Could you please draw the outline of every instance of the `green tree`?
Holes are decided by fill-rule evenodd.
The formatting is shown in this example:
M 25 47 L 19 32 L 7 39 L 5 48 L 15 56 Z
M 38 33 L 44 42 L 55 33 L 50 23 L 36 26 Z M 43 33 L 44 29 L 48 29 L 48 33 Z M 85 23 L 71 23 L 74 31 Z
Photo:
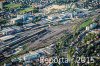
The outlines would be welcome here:
M 0 22 L 0 31 L 3 27 L 3 25 L 4 27 L 7 22 L 7 20 L 3 19 L 1 19 Z

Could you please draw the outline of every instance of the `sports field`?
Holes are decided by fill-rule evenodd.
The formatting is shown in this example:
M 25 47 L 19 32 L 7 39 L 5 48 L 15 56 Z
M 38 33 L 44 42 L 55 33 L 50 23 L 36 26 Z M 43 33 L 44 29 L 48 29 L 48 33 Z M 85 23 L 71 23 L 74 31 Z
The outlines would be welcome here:
M 13 8 L 18 8 L 22 5 L 20 4 L 8 4 L 3 7 L 6 7 L 10 9 Z
M 34 8 L 30 7 L 28 8 L 26 8 L 22 10 L 20 10 L 20 13 L 24 13 L 29 12 L 34 10 Z
M 79 28 L 81 29 L 84 28 L 94 22 L 92 20 L 90 17 L 88 20 L 81 24 Z

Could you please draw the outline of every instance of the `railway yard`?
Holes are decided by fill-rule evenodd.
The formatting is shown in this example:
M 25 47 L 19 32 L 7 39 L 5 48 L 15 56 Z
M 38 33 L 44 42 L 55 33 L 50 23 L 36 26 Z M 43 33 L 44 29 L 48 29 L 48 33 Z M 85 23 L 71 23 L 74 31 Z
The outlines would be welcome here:
M 97 62 L 100 62 L 100 36 L 100 11 L 99 6 L 100 2 L 97 0 L 84 0 L 86 1 L 80 0 L 39 0 L 0 0 L 0 66 L 99 66 L 100 64 L 100 63 Z M 68 60 L 68 63 L 62 62 L 63 61 L 58 58 L 67 58 Z M 78 64 L 76 61 L 79 56 L 81 58 Z M 89 60 L 90 62 L 93 61 L 93 65 L 92 63 L 87 63 L 88 61 L 87 57 L 89 57 L 90 58 Z M 57 58 L 57 63 L 51 61 L 54 60 Z M 65 59 L 62 60 L 64 61 L 66 61 L 66 59 Z M 42 56 L 44 58 L 41 60 Z M 90 57 L 94 56 L 91 59 Z M 40 62 L 43 60 L 43 63 Z M 72 60 L 71 63 L 69 60 Z M 82 58 L 84 57 L 85 59 Z

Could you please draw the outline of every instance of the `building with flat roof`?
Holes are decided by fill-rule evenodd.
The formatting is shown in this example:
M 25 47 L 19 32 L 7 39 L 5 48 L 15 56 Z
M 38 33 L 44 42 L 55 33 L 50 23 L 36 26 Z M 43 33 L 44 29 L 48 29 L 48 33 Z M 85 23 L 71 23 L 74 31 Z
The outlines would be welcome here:
M 18 23 L 18 22 L 22 22 L 23 20 L 23 15 L 17 15 L 17 17 L 10 20 L 10 24 L 12 25 Z
M 14 35 L 8 35 L 6 36 L 0 37 L 0 41 L 5 41 L 11 39 L 15 37 Z
M 1 33 L 4 35 L 14 34 L 15 32 L 15 30 L 11 28 L 5 28 L 1 31 L 0 32 Z

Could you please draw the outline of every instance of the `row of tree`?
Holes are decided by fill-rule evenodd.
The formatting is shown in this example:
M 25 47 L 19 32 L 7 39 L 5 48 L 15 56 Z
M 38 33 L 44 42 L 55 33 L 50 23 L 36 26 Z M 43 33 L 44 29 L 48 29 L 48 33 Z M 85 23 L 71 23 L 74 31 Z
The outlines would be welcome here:
M 7 22 L 8 21 L 4 19 L 0 19 L 0 31 L 4 25 L 5 27 L 5 25 Z

